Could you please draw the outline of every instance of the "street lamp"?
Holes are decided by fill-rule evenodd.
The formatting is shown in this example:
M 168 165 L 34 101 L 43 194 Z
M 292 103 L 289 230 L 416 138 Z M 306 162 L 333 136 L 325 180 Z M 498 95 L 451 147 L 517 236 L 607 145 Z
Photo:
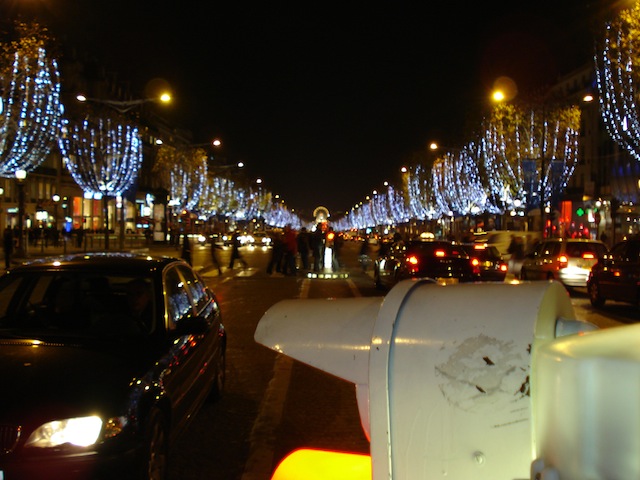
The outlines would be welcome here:
M 52 198 L 54 205 L 54 246 L 58 245 L 58 238 L 59 233 L 58 228 L 58 204 L 60 201 L 61 197 L 56 192 L 52 197 Z
M 25 204 L 24 185 L 27 174 L 26 170 L 20 169 L 15 171 L 16 183 L 17 181 L 18 196 L 18 244 L 16 254 L 17 257 L 24 257 L 26 253 L 24 238 L 24 224 L 23 226 Z
M 81 102 L 92 102 L 106 105 L 121 113 L 125 113 L 143 104 L 151 102 L 168 103 L 172 100 L 170 93 L 164 93 L 159 96 L 140 99 L 128 100 L 122 101 L 118 100 L 102 99 L 86 97 L 84 94 L 77 94 L 76 99 Z

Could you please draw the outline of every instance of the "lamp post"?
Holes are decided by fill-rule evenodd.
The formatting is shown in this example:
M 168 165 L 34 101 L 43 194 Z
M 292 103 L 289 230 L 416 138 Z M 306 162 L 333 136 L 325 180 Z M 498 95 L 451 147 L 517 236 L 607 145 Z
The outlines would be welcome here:
M 143 104 L 152 102 L 169 103 L 172 99 L 170 94 L 166 92 L 157 97 L 151 97 L 139 99 L 120 101 L 122 100 L 115 100 L 94 98 L 88 97 L 83 94 L 77 94 L 76 99 L 81 102 L 91 102 L 106 105 L 121 113 L 126 113 Z
M 53 240 L 54 246 L 58 247 L 58 241 L 60 233 L 58 229 L 58 206 L 61 196 L 56 193 L 52 195 L 52 200 L 54 204 L 54 216 L 53 214 L 54 219 Z
M 24 185 L 27 174 L 26 170 L 20 169 L 15 172 L 18 195 L 18 244 L 16 252 L 16 257 L 23 257 L 26 255 L 26 251 L 24 239 L 24 216 L 25 204 Z

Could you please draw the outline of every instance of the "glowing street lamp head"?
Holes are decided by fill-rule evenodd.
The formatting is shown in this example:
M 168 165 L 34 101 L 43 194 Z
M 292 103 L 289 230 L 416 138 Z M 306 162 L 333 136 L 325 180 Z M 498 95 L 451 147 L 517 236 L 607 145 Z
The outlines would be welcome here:
M 492 93 L 492 97 L 493 101 L 497 102 L 501 102 L 504 101 L 505 97 L 504 92 L 500 90 L 496 90 Z
M 165 92 L 160 95 L 159 100 L 163 103 L 169 103 L 172 99 L 171 95 L 167 92 Z

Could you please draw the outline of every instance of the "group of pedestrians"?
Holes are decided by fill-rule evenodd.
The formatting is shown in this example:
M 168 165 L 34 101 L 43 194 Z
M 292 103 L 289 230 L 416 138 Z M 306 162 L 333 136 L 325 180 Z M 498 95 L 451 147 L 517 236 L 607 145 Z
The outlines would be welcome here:
M 267 274 L 279 276 L 296 276 L 299 267 L 306 272 L 313 271 L 317 273 L 325 270 L 338 271 L 340 267 L 340 250 L 344 239 L 330 227 L 326 228 L 323 224 L 318 224 L 312 233 L 305 227 L 301 227 L 298 232 L 289 224 L 280 231 L 273 231 L 271 235 L 271 244 L 272 248 L 271 257 L 266 269 Z M 249 268 L 247 263 L 240 251 L 241 243 L 238 232 L 233 234 L 231 245 L 231 254 L 228 269 L 232 270 L 237 262 L 244 268 Z M 224 273 L 220 262 L 219 255 L 223 247 L 215 242 L 211 242 L 211 252 L 212 268 L 217 269 L 220 276 Z M 184 233 L 182 238 L 181 258 L 192 265 L 192 247 L 190 237 Z
M 289 276 L 296 275 L 298 268 L 298 258 L 301 269 L 306 272 L 311 271 L 318 273 L 325 270 L 338 271 L 340 267 L 340 249 L 344 239 L 330 227 L 326 228 L 323 224 L 318 224 L 312 233 L 307 228 L 302 226 L 297 233 L 290 225 L 286 225 L 282 232 L 274 232 L 272 236 L 272 255 L 266 270 L 268 275 L 284 275 Z

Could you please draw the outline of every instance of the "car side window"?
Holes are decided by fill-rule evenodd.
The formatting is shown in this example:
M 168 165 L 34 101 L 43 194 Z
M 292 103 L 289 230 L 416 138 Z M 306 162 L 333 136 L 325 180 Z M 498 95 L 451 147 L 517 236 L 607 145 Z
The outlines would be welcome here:
M 544 256 L 552 256 L 557 255 L 560 246 L 558 242 L 545 242 L 541 247 L 539 255 Z
M 7 316 L 9 313 L 10 306 L 12 306 L 12 301 L 15 297 L 16 293 L 23 283 L 22 277 L 17 277 L 6 276 L 0 288 L 0 327 L 7 325 L 10 319 Z
M 211 299 L 205 284 L 191 269 L 182 266 L 178 268 L 184 279 L 186 284 L 186 287 L 190 294 L 194 305 L 196 314 L 200 314 L 207 306 Z
M 613 260 L 620 261 L 625 259 L 626 255 L 626 244 L 622 243 L 615 245 L 612 249 L 610 253 Z
M 169 328 L 174 329 L 180 321 L 193 315 L 193 307 L 187 289 L 187 284 L 180 275 L 177 268 L 170 268 L 165 274 L 166 298 L 169 320 Z

